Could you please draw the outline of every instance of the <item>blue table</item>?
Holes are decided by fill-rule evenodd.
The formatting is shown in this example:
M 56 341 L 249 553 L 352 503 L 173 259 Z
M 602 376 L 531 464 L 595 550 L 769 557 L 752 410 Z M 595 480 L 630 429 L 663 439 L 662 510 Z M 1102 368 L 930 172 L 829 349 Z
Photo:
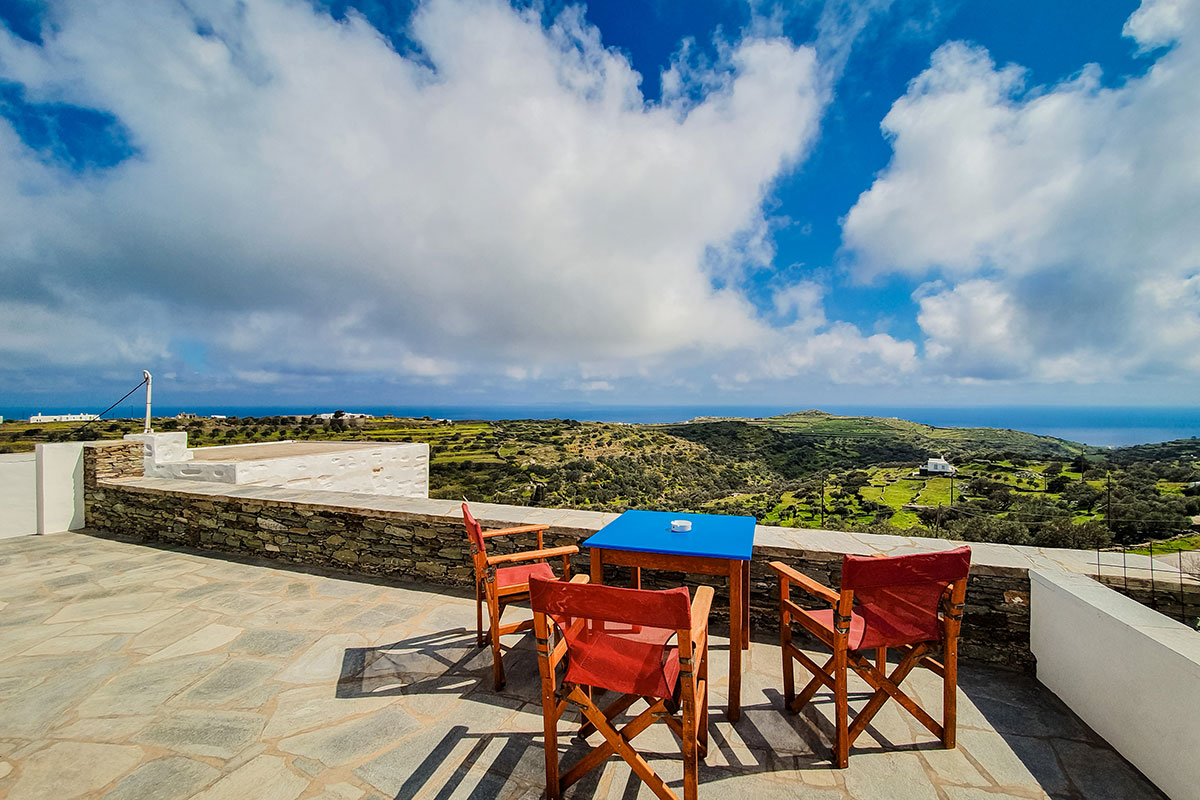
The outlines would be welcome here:
M 741 651 L 749 648 L 749 571 L 756 522 L 754 517 L 646 511 L 628 511 L 581 543 L 590 550 L 592 583 L 604 583 L 603 568 L 607 564 L 632 567 L 632 586 L 641 588 L 641 567 L 728 577 L 730 599 L 730 655 L 728 720 L 737 721 L 740 716 Z M 688 532 L 670 531 L 670 521 L 679 519 L 692 521 L 692 530 Z

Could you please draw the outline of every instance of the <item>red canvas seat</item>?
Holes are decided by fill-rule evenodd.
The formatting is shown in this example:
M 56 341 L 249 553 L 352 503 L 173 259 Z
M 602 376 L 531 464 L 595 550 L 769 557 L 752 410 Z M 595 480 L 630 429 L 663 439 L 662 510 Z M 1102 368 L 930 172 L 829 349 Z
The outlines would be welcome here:
M 890 557 L 844 556 L 841 589 L 837 593 L 778 561 L 769 564 L 780 578 L 781 645 L 783 657 L 785 704 L 796 713 L 824 686 L 835 691 L 835 762 L 839 768 L 847 766 L 850 746 L 888 699 L 894 699 L 950 748 L 955 747 L 957 663 L 957 645 L 970 563 L 970 548 L 965 546 L 946 551 Z M 943 678 L 942 723 L 937 722 L 898 686 L 916 666 L 927 667 Z M 855 671 L 876 690 L 852 723 L 848 721 L 847 668 Z M 792 621 L 799 624 L 834 652 L 823 667 L 792 644 Z M 828 609 L 804 610 L 789 598 L 793 583 L 828 604 Z M 798 661 L 814 675 L 797 697 L 794 691 L 793 661 Z M 899 665 L 887 675 L 887 648 L 901 649 Z M 941 646 L 942 663 L 928 655 L 933 648 Z M 876 662 L 873 666 L 862 653 L 873 652 Z
M 707 618 L 713 595 L 711 587 L 699 587 L 693 603 L 686 588 L 653 591 L 586 584 L 586 576 L 578 576 L 570 583 L 532 578 L 530 588 L 542 683 L 548 798 L 559 798 L 562 791 L 615 753 L 627 761 L 636 774 L 663 800 L 675 800 L 675 796 L 629 743 L 660 716 L 682 740 L 685 800 L 696 800 L 699 757 L 707 748 Z M 587 721 L 581 733 L 598 730 L 606 740 L 559 777 L 557 723 L 568 703 L 579 707 Z M 610 722 L 640 699 L 649 707 L 618 731 Z M 603 710 L 592 702 L 592 688 L 614 691 L 620 696 Z M 567 665 L 559 686 L 556 668 L 566 658 Z
M 541 578 L 552 580 L 556 578 L 553 568 L 545 562 L 538 562 L 532 564 L 500 568 L 496 570 L 496 582 L 499 588 L 505 588 L 524 584 L 528 584 L 530 578 L 535 576 Z
M 475 583 L 477 607 L 477 641 L 480 647 L 484 645 L 483 609 L 486 602 L 490 621 L 488 636 L 493 650 L 494 684 L 497 691 L 505 685 L 505 679 L 501 656 L 501 635 L 532 629 L 532 620 L 528 619 L 515 623 L 501 624 L 501 615 L 508 604 L 528 597 L 530 579 L 534 577 L 553 580 L 555 576 L 553 569 L 544 559 L 561 556 L 563 563 L 563 578 L 569 578 L 569 557 L 578 552 L 578 547 L 571 546 L 543 549 L 543 534 L 548 525 L 530 525 L 496 530 L 484 531 L 464 501 L 462 505 L 463 518 L 470 545 L 475 573 Z M 486 542 L 494 537 L 536 533 L 537 550 L 488 556 Z

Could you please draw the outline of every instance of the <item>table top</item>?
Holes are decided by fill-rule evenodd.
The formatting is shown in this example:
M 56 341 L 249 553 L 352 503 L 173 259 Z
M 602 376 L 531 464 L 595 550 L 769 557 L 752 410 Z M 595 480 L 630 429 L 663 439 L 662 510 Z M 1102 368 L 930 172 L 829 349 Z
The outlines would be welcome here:
M 584 547 L 664 554 L 694 556 L 739 560 L 751 560 L 756 521 L 752 516 L 741 516 L 631 510 L 624 513 L 582 543 Z M 669 529 L 671 520 L 690 520 L 693 528 L 687 532 L 674 532 Z

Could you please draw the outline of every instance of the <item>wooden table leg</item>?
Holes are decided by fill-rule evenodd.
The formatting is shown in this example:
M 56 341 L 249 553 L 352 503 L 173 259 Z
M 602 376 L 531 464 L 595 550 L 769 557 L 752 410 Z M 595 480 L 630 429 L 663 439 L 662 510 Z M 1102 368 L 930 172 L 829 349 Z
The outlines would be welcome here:
M 743 585 L 742 624 L 742 648 L 749 650 L 750 616 L 750 560 L 742 562 Z
M 631 569 L 631 580 L 630 587 L 636 589 L 641 589 L 641 567 L 633 566 Z
M 593 584 L 604 584 L 603 551 L 601 548 L 591 548 L 590 557 L 590 582 Z
M 730 561 L 729 577 L 730 599 L 730 626 L 729 649 L 730 661 L 728 683 L 728 698 L 727 717 L 730 722 L 737 722 L 740 717 L 740 692 L 742 657 L 742 612 L 744 587 L 741 561 Z

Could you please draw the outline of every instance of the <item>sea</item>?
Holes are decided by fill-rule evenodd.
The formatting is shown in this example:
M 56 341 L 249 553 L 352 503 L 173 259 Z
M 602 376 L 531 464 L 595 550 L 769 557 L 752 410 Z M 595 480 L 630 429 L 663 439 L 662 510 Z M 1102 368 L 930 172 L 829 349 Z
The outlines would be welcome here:
M 839 415 L 894 417 L 940 427 L 985 427 L 1010 429 L 1051 436 L 1101 447 L 1116 447 L 1200 437 L 1200 407 L 1022 406 L 909 407 L 844 405 L 823 405 L 820 410 Z M 569 419 L 624 423 L 676 423 L 702 417 L 766 417 L 802 410 L 803 406 L 783 406 L 538 404 L 534 405 L 342 405 L 342 410 L 379 416 L 426 417 L 458 420 L 543 419 Z M 183 411 L 199 415 L 264 416 L 329 413 L 336 408 L 299 405 L 256 406 L 222 405 L 188 406 L 154 405 L 154 416 L 173 416 Z M 32 414 L 99 413 L 102 409 L 44 406 L 36 407 L 0 407 L 0 415 L 5 419 L 28 419 Z M 117 406 L 106 418 L 139 418 L 144 412 L 143 405 L 132 403 Z

